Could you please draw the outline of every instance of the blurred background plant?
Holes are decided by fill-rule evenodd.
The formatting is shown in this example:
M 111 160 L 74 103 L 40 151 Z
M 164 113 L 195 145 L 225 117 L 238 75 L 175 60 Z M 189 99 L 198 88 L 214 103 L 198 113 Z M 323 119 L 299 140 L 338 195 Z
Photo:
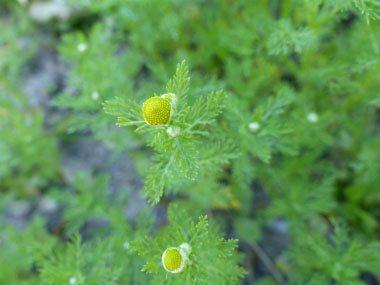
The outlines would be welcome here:
M 0 4 L 0 284 L 214 284 L 378 284 L 380 280 L 380 166 L 379 104 L 380 100 L 380 3 L 376 0 L 274 0 L 193 0 L 154 0 L 146 1 L 96 0 L 87 1 L 71 0 L 2 0 Z M 189 87 L 180 99 L 177 115 L 163 128 L 129 126 L 121 128 L 114 123 L 131 121 L 129 115 L 148 98 L 168 92 L 182 93 L 178 88 L 190 81 Z M 166 272 L 160 262 L 160 251 L 179 245 L 195 235 L 194 267 L 175 275 Z M 231 256 L 223 279 L 216 273 L 226 256 Z M 179 133 L 171 136 L 168 127 L 176 127 Z M 150 274 L 140 271 L 147 263 Z M 182 210 L 176 215 L 174 203 Z M 208 277 L 204 266 L 213 272 Z

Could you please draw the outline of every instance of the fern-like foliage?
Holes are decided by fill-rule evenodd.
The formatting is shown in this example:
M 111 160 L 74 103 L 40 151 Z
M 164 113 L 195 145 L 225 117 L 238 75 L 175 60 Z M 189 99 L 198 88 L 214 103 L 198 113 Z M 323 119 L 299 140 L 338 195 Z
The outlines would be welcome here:
M 356 9 L 363 15 L 364 15 L 366 19 L 368 24 L 369 24 L 371 20 L 379 20 L 380 18 L 380 1 L 376 0 L 353 0 Z
M 82 240 L 80 235 L 74 235 L 71 241 L 65 245 L 39 256 L 39 269 L 41 281 L 45 284 L 118 284 L 117 281 L 120 277 L 122 264 L 118 264 L 114 262 L 115 257 L 115 253 L 112 249 L 113 244 L 110 242 L 99 242 L 95 244 L 87 243 L 82 245 Z
M 231 150 L 231 143 L 220 134 L 216 135 L 215 124 L 217 118 L 224 108 L 225 96 L 222 91 L 212 92 L 208 95 L 199 97 L 193 104 L 189 104 L 186 98 L 189 88 L 190 80 L 186 63 L 184 61 L 178 65 L 175 76 L 169 82 L 166 89 L 169 93 L 176 94 L 179 102 L 176 112 L 168 125 L 161 127 L 150 126 L 144 121 L 142 113 L 142 104 L 131 100 L 126 101 L 120 98 L 113 101 L 106 101 L 104 105 L 105 112 L 116 117 L 118 126 L 126 126 L 137 125 L 136 132 L 141 133 L 149 133 L 147 144 L 153 148 L 155 152 L 153 159 L 154 163 L 147 175 L 144 193 L 150 200 L 154 204 L 158 203 L 165 189 L 169 182 L 174 183 L 177 179 L 186 178 L 192 180 L 197 178 L 201 168 L 218 167 L 232 157 L 231 151 L 224 153 L 219 152 L 215 155 L 213 149 L 209 146 L 214 145 L 222 140 L 226 140 L 223 148 Z
M 88 173 L 79 173 L 75 180 L 76 192 L 60 190 L 52 194 L 65 209 L 63 220 L 65 227 L 65 235 L 70 238 L 70 242 L 62 242 L 46 251 L 36 252 L 35 257 L 43 284 L 146 284 L 147 278 L 139 269 L 143 265 L 144 259 L 135 256 L 130 247 L 131 243 L 144 237 L 152 228 L 152 218 L 147 211 L 141 211 L 136 219 L 134 227 L 128 221 L 123 211 L 126 201 L 126 195 L 122 193 L 112 198 L 108 192 L 109 179 L 108 175 L 100 175 L 94 178 Z M 102 221 L 91 231 L 84 230 L 84 226 L 91 221 Z M 84 242 L 79 232 L 85 232 L 90 239 Z
M 235 251 L 237 244 L 237 240 L 224 240 L 214 226 L 210 225 L 206 216 L 200 216 L 198 222 L 194 222 L 188 214 L 177 205 L 173 204 L 169 207 L 168 214 L 169 226 L 156 234 L 154 238 L 148 237 L 133 244 L 133 249 L 140 255 L 146 258 L 146 264 L 142 270 L 153 275 L 152 284 L 238 284 L 239 279 L 244 275 L 244 270 L 238 266 L 239 257 Z M 183 243 L 188 243 L 191 247 L 191 252 L 189 256 L 190 261 L 183 271 L 177 274 L 172 274 L 165 271 L 162 265 L 162 256 L 166 248 L 179 246 Z
M 109 207 L 112 200 L 109 194 L 108 188 L 109 182 L 109 175 L 100 175 L 95 178 L 93 178 L 91 174 L 87 172 L 78 173 L 75 179 L 75 192 L 63 189 L 57 190 L 50 196 L 54 198 L 66 208 L 63 218 L 66 223 L 66 233 L 70 236 L 79 231 L 88 219 L 109 219 L 110 214 L 117 209 L 117 210 L 121 210 L 121 208 L 126 201 L 126 197 L 118 197 L 118 200 L 116 204 L 113 208 Z
M 300 53 L 304 51 L 315 43 L 316 37 L 312 30 L 305 28 L 295 28 L 290 21 L 286 20 L 282 20 L 276 25 L 267 42 L 267 46 L 270 54 L 277 55 L 287 55 L 293 52 Z
M 57 243 L 56 237 L 50 235 L 45 228 L 45 223 L 43 219 L 35 218 L 22 233 L 16 228 L 0 223 L 0 266 L 1 270 L 0 275 L 0 284 L 9 284 L 34 285 L 41 284 L 40 280 L 37 275 L 34 274 L 36 256 L 47 254 Z
M 334 234 L 329 240 L 320 235 L 309 235 L 304 239 L 300 239 L 298 244 L 291 250 L 289 256 L 295 264 L 294 270 L 289 274 L 291 282 L 298 282 L 295 284 L 321 284 L 316 282 L 322 278 L 323 282 L 329 283 L 333 280 L 339 284 L 365 284 L 357 279 L 362 272 L 369 272 L 378 273 L 380 270 L 380 244 L 377 242 L 362 242 L 357 238 L 350 235 L 347 225 L 342 222 L 334 221 Z

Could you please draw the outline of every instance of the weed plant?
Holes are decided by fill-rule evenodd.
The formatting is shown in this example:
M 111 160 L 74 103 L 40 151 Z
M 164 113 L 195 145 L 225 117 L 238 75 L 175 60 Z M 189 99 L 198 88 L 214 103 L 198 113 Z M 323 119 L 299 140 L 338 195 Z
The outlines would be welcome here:
M 152 0 L 148 1 L 96 0 L 89 1 L 67 0 L 73 12 L 72 18 L 37 24 L 29 17 L 28 10 L 36 1 L 1 1 L 0 10 L 0 284 L 87 284 L 376 284 L 380 279 L 380 165 L 379 107 L 380 102 L 380 2 L 376 0 L 235 0 Z M 111 175 L 107 169 L 90 169 L 77 173 L 73 181 L 63 179 L 62 146 L 69 141 L 80 141 L 85 134 L 110 149 L 114 157 L 127 155 L 144 182 L 140 190 L 127 185 L 111 192 Z M 51 93 L 50 111 L 32 105 L 24 89 L 25 70 L 46 43 L 41 38 L 41 31 L 48 33 L 49 44 L 69 70 L 64 89 Z M 60 218 L 53 229 L 46 227 L 46 219 L 40 215 L 29 215 L 26 228 L 19 231 L 9 221 L 9 207 L 19 200 L 34 203 L 43 198 L 58 202 Z M 125 206 L 135 206 L 134 190 L 147 200 L 136 217 L 127 217 Z M 91 221 L 97 221 L 102 226 L 91 227 Z M 167 210 L 167 221 L 159 213 Z M 61 114 L 51 119 L 52 110 Z M 281 241 L 280 250 L 271 251 Z

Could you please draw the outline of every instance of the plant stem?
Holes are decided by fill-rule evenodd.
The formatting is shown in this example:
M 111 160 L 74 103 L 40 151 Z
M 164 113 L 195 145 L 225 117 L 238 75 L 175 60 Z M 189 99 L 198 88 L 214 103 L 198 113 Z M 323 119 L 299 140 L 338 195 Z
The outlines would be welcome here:
M 285 281 L 282 275 L 273 265 L 273 263 L 268 256 L 264 250 L 256 243 L 249 243 L 249 245 L 256 254 L 264 264 L 278 284 L 283 285 L 285 284 Z

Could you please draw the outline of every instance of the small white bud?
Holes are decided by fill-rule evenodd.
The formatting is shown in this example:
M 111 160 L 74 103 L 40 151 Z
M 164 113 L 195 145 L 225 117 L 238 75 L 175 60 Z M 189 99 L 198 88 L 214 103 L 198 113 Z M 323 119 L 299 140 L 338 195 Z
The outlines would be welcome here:
M 71 277 L 69 280 L 69 285 L 76 285 L 77 279 L 75 277 Z
M 176 109 L 177 105 L 178 105 L 178 101 L 177 96 L 173 93 L 168 93 L 161 95 L 161 97 L 169 101 L 171 105 L 172 109 Z
M 124 249 L 128 250 L 130 247 L 130 243 L 129 242 L 125 242 L 123 245 Z
M 23 5 L 27 4 L 28 0 L 18 0 L 18 2 L 22 5 Z
M 310 123 L 314 123 L 318 122 L 319 118 L 317 114 L 313 112 L 312 112 L 307 115 L 307 119 Z
M 249 129 L 253 132 L 257 131 L 260 127 L 260 124 L 257 122 L 253 122 L 249 124 Z
M 93 92 L 92 92 L 91 96 L 93 100 L 95 100 L 99 99 L 99 93 L 95 91 Z
M 77 49 L 79 52 L 83 52 L 87 50 L 87 45 L 84 43 L 80 43 L 79 45 L 78 43 Z
M 173 138 L 178 136 L 180 134 L 181 128 L 179 127 L 172 127 L 172 126 L 167 129 L 167 134 L 172 137 L 173 137 Z
M 182 243 L 179 248 L 180 248 L 181 251 L 188 257 L 190 254 L 192 250 L 191 246 L 187 243 Z

